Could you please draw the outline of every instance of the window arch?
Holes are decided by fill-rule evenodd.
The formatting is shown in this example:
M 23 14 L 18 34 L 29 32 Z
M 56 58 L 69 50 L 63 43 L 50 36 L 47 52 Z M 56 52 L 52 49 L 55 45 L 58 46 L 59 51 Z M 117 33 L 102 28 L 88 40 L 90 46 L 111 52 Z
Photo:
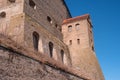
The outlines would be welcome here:
M 72 45 L 72 40 L 69 40 L 69 45 Z
M 29 4 L 31 8 L 32 7 L 34 9 L 36 9 L 36 5 L 34 1 L 33 0 L 29 0 Z
M 49 47 L 50 57 L 53 57 L 53 46 L 54 46 L 52 42 L 49 42 Z
M 6 17 L 6 13 L 5 12 L 1 12 L 0 15 L 1 18 L 5 18 Z
M 61 57 L 63 63 L 64 61 L 64 52 L 65 51 L 61 50 Z
M 39 34 L 37 32 L 33 32 L 33 43 L 34 49 L 38 51 L 39 38 Z
M 71 32 L 72 30 L 72 25 L 69 25 L 68 28 L 68 32 Z
M 77 31 L 78 30 L 80 29 L 80 24 L 78 22 L 75 26 Z
M 80 44 L 80 39 L 77 39 L 77 43 Z
M 52 20 L 48 15 L 47 18 L 48 22 L 52 24 Z

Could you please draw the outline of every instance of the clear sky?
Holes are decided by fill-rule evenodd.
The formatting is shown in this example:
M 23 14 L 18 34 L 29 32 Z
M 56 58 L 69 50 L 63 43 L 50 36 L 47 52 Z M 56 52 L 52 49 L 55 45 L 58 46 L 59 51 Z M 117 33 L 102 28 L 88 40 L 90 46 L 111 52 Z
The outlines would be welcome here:
M 102 68 L 105 79 L 106 80 L 120 80 L 120 0 L 65 0 L 73 17 L 82 15 L 88 13 L 91 15 L 91 18 L 93 26 L 94 39 L 95 47 L 95 51 L 101 67 Z

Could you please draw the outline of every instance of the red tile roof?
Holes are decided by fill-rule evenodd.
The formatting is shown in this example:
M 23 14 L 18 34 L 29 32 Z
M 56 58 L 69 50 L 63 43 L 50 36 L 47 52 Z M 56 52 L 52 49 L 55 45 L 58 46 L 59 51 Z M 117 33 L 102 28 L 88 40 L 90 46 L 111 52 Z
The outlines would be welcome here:
M 65 24 L 76 21 L 86 19 L 87 19 L 91 16 L 88 14 L 87 14 L 73 18 L 65 19 L 63 22 L 63 24 Z

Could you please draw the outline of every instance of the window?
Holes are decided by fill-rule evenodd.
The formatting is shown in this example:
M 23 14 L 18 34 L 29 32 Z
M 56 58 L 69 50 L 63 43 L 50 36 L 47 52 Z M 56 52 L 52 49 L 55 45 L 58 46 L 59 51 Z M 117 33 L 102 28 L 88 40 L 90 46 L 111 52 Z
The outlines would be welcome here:
M 33 43 L 34 49 L 38 51 L 39 38 L 39 34 L 37 32 L 33 32 Z
M 6 13 L 5 12 L 1 12 L 0 15 L 1 18 L 5 18 L 6 17 Z
M 80 44 L 80 39 L 77 39 L 77 43 Z
M 80 29 L 80 24 L 76 24 L 75 26 L 77 31 L 78 30 Z
M 36 4 L 32 1 L 34 0 L 29 0 L 29 3 L 30 7 L 33 7 L 31 8 L 36 9 Z
M 72 25 L 68 26 L 68 32 L 71 32 L 72 30 Z
M 69 45 L 72 45 L 72 40 L 70 40 L 69 43 Z
M 94 52 L 94 47 L 92 45 L 92 49 Z
M 50 57 L 53 57 L 53 43 L 51 42 L 49 42 L 49 47 Z
M 63 63 L 64 61 L 64 52 L 65 51 L 61 50 L 61 57 Z
M 48 15 L 47 18 L 48 22 L 52 24 L 52 20 Z
M 58 26 L 59 25 L 55 24 L 55 27 L 58 28 Z
M 59 30 L 61 33 L 62 29 L 61 26 Z
M 15 3 L 16 0 L 7 0 L 10 1 L 8 2 Z

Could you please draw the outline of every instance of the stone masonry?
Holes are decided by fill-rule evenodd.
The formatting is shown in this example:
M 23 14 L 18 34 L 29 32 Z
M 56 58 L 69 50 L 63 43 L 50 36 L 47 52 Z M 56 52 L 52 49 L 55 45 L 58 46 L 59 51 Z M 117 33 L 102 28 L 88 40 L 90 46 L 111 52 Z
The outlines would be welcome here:
M 104 76 L 103 75 L 95 54 L 93 37 L 92 26 L 92 25 L 89 14 L 87 14 L 73 18 L 72 18 L 68 8 L 64 0 L 0 0 L 0 65 L 0 80 L 104 80 Z

